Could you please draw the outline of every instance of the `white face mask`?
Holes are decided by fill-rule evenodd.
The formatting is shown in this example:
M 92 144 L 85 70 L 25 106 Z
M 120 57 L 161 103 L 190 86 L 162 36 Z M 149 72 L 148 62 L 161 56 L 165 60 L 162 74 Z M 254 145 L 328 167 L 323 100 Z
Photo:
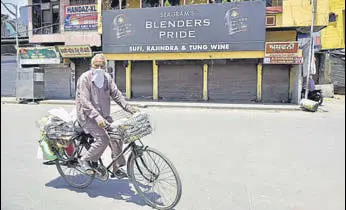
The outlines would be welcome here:
M 93 69 L 91 70 L 92 72 L 92 80 L 98 88 L 102 88 L 104 83 L 104 77 L 105 71 L 102 69 Z

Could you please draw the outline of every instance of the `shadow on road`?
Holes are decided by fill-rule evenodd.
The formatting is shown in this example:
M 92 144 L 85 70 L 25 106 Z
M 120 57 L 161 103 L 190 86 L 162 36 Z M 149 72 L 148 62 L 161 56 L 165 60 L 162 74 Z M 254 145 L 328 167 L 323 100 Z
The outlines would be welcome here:
M 110 180 L 106 182 L 102 182 L 95 179 L 92 184 L 88 187 L 84 189 L 73 188 L 66 183 L 62 177 L 59 177 L 45 184 L 45 186 L 54 188 L 59 189 L 67 189 L 75 192 L 82 193 L 87 193 L 89 197 L 94 198 L 100 196 L 111 198 L 119 200 L 123 200 L 127 202 L 131 202 L 141 206 L 147 205 L 141 200 L 140 196 L 133 191 L 130 187 L 128 179 L 120 180 Z

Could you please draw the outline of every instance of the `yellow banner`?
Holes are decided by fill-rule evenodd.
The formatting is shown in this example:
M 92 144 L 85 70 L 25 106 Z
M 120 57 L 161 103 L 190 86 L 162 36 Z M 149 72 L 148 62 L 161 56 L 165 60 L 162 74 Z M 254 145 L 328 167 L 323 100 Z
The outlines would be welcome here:
M 92 51 L 90 47 L 91 46 L 83 45 L 81 46 L 57 46 L 58 49 L 60 53 L 63 58 L 70 58 L 87 57 L 92 57 Z

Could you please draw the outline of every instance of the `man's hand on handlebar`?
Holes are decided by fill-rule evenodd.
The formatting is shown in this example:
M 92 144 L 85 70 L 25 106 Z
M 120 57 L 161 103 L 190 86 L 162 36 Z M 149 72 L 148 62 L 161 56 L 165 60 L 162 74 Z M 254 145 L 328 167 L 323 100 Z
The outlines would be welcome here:
M 110 126 L 109 125 L 108 121 L 103 118 L 102 116 L 99 116 L 95 118 L 96 121 L 98 126 L 101 128 L 105 128 Z
M 129 109 L 129 111 L 132 115 L 133 114 L 139 111 L 139 109 L 135 107 L 131 106 Z

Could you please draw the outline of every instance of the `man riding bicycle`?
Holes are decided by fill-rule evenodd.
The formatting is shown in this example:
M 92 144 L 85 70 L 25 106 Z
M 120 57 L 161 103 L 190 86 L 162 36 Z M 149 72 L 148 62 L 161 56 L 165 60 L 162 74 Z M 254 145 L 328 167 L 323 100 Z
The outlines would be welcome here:
M 111 98 L 124 110 L 132 114 L 137 110 L 124 100 L 125 99 L 112 78 L 106 71 L 107 67 L 107 60 L 103 54 L 96 54 L 91 61 L 91 69 L 83 73 L 77 81 L 76 98 L 77 119 L 80 125 L 83 129 L 85 133 L 89 133 L 94 139 L 94 141 L 89 149 L 78 161 L 80 164 L 82 169 L 89 173 L 93 173 L 93 170 L 89 163 L 90 161 L 97 162 L 109 144 L 112 150 L 112 157 L 115 157 L 122 152 L 122 141 L 120 135 L 116 139 L 110 138 L 105 128 L 107 125 L 113 121 L 110 115 Z M 113 165 L 113 173 L 112 177 L 123 178 L 127 176 L 125 172 L 120 168 L 126 164 L 124 157 L 122 155 Z

